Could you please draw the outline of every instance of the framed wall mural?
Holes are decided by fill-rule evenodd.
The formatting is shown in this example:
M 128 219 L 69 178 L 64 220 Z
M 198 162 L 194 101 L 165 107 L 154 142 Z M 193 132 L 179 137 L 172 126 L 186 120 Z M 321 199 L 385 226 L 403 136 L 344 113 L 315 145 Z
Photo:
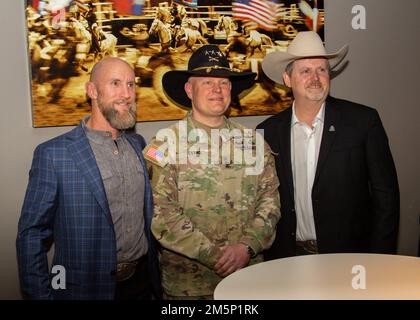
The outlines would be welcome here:
M 106 56 L 117 56 L 128 62 L 135 70 L 137 86 L 137 121 L 173 120 L 182 118 L 187 111 L 169 100 L 163 91 L 161 84 L 162 75 L 170 69 L 186 69 L 188 60 L 192 52 L 204 44 L 216 44 L 227 55 L 232 67 L 241 70 L 252 70 L 258 74 L 256 85 L 231 104 L 229 116 L 267 115 L 277 113 L 291 104 L 291 96 L 284 86 L 275 84 L 264 75 L 261 69 L 261 61 L 267 53 L 277 50 L 285 50 L 298 31 L 316 30 L 323 39 L 324 11 L 323 0 L 219 0 L 186 0 L 170 1 L 136 0 L 107 1 L 83 0 L 73 1 L 63 0 L 27 0 L 26 5 L 26 15 L 28 42 L 28 54 L 30 63 L 33 127 L 75 125 L 91 111 L 84 87 L 94 63 Z

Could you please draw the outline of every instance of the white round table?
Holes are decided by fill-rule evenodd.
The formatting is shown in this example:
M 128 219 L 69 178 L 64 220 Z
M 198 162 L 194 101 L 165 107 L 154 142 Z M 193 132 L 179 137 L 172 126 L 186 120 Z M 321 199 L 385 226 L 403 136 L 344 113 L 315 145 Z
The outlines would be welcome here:
M 320 300 L 375 299 L 420 299 L 420 258 L 407 256 L 375 254 L 321 254 L 292 257 L 274 260 L 257 264 L 240 270 L 223 279 L 215 289 L 214 296 L 215 300 L 291 300 L 311 299 Z

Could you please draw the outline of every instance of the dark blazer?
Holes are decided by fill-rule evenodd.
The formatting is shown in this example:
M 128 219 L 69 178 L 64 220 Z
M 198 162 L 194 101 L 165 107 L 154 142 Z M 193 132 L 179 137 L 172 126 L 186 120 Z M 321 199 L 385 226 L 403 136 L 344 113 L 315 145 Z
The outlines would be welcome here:
M 387 137 L 377 111 L 371 108 L 329 96 L 326 101 L 324 127 L 312 193 L 312 200 L 319 253 L 359 252 L 384 253 L 396 253 L 396 248 L 399 219 L 399 191 L 396 172 Z M 296 218 L 294 200 L 294 191 L 291 162 L 290 139 L 292 108 L 288 109 L 262 122 L 257 128 L 264 129 L 264 137 L 274 152 L 277 172 L 280 182 L 281 217 L 277 226 L 276 238 L 272 246 L 265 254 L 266 260 L 295 255 L 296 227 Z
M 115 291 L 115 277 L 117 260 L 116 241 L 112 219 L 100 173 L 92 149 L 81 125 L 71 131 L 40 145 L 35 150 L 26 194 L 18 227 L 17 246 L 17 255 L 22 292 L 31 299 L 113 299 Z M 157 255 L 157 245 L 150 231 L 150 227 L 153 210 L 152 195 L 144 159 L 141 151 L 145 145 L 144 138 L 134 133 L 126 133 L 127 138 L 134 149 L 144 169 L 145 191 L 144 208 L 138 212 L 144 214 L 145 222 L 145 230 L 149 244 L 149 264 L 156 296 L 160 297 L 161 291 Z M 66 273 L 66 290 L 52 290 L 50 283 L 53 276 L 48 269 L 47 254 L 52 241 L 55 245 L 52 265 L 64 265 Z

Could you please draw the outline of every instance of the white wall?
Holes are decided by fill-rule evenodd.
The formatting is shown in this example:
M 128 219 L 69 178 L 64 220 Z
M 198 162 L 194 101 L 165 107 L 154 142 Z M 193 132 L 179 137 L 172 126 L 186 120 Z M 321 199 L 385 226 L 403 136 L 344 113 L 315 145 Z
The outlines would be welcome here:
M 420 91 L 419 77 L 420 73 L 420 47 L 419 40 L 420 20 L 417 15 L 420 10 L 420 2 L 416 0 L 324 0 L 327 13 L 326 32 L 326 41 L 328 50 L 336 50 L 345 43 L 350 43 L 349 61 L 348 69 L 333 81 L 333 95 L 349 99 L 375 107 L 379 110 L 389 137 L 397 168 L 401 191 L 401 222 L 399 250 L 401 254 L 416 255 L 419 231 L 418 218 L 420 211 L 420 198 L 417 193 L 420 188 L 420 171 L 416 164 L 420 162 L 420 139 L 416 129 L 417 121 L 420 117 L 420 107 L 416 96 Z M 0 51 L 0 98 L 4 113 L 0 118 L 0 274 L 0 299 L 20 299 L 16 264 L 15 243 L 17 224 L 23 199 L 33 152 L 35 145 L 67 131 L 72 127 L 46 128 L 33 129 L 31 124 L 30 95 L 24 14 L 24 1 L 2 0 L 0 15 L 0 37 L 4 42 Z M 351 27 L 351 6 L 362 3 L 367 9 L 367 30 L 354 31 Z M 146 139 L 150 139 L 159 128 L 166 127 L 170 122 L 157 122 L 139 123 L 136 128 Z M 247 117 L 238 119 L 241 123 L 253 127 L 266 117 Z

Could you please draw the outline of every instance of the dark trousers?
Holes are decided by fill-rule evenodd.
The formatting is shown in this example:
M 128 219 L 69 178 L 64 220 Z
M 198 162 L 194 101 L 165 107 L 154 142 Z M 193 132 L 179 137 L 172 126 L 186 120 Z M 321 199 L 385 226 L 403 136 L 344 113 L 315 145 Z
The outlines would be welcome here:
M 128 279 L 124 281 L 117 282 L 115 294 L 115 300 L 152 300 L 152 294 L 151 277 L 148 269 L 147 256 L 140 258 L 136 268 L 136 272 Z
M 302 255 L 306 255 L 317 254 L 319 253 L 316 241 L 314 240 L 311 240 L 307 241 L 296 241 L 296 254 L 297 256 Z

